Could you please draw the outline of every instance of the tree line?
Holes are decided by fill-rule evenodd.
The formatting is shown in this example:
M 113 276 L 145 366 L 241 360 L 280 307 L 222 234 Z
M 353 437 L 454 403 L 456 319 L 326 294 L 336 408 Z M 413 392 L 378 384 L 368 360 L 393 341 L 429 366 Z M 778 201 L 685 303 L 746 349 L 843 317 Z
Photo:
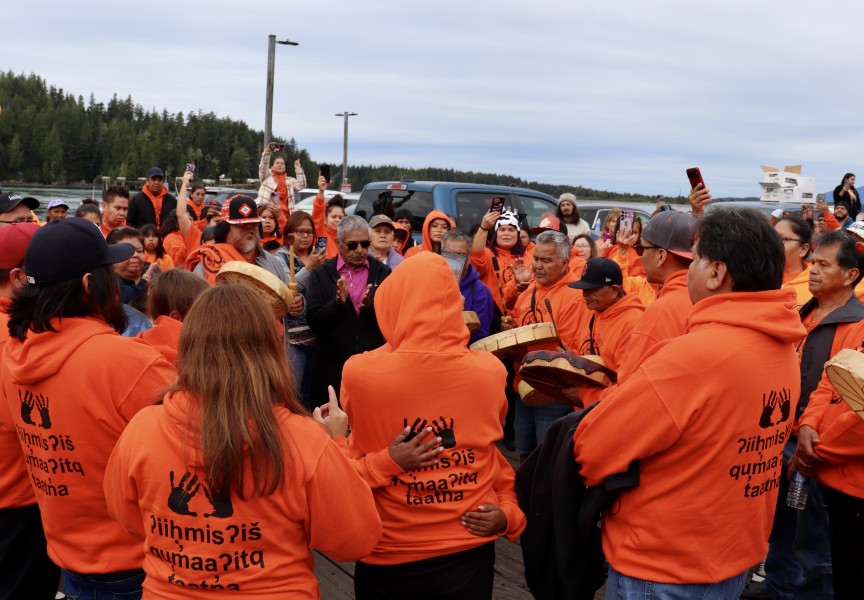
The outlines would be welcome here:
M 88 100 L 51 85 L 37 75 L 15 74 L 12 70 L 0 74 L 0 180 L 49 184 L 90 183 L 101 177 L 138 179 L 152 166 L 162 166 L 168 178 L 182 175 L 187 163 L 194 162 L 197 166 L 196 179 L 218 179 L 224 176 L 238 183 L 256 177 L 264 137 L 262 131 L 250 128 L 246 123 L 200 111 L 188 113 L 146 110 L 129 96 L 123 100 L 115 94 L 107 103 L 100 102 L 91 94 Z M 395 166 L 349 165 L 349 179 L 355 192 L 371 181 L 386 181 L 409 177 L 416 180 L 447 181 L 509 185 L 532 188 L 555 196 L 568 191 L 583 199 L 649 200 L 645 196 L 593 190 L 589 188 L 531 182 L 505 175 L 434 168 L 413 169 Z M 294 159 L 300 159 L 306 173 L 309 187 L 315 187 L 314 178 L 307 175 L 318 172 L 319 165 L 293 140 L 277 140 L 286 143 L 285 155 L 290 170 Z M 334 165 L 334 185 L 341 184 L 341 165 Z

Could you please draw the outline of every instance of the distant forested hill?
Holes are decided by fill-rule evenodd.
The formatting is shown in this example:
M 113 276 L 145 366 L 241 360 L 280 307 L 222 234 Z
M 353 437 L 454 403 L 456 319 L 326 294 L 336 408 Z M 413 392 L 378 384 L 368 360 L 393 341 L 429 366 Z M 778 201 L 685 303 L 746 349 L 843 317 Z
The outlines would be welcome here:
M 10 71 L 0 73 L 0 180 L 58 184 L 94 181 L 98 176 L 123 177 L 133 180 L 144 175 L 149 167 L 157 165 L 165 169 L 169 178 L 181 175 L 187 162 L 196 162 L 199 178 L 216 179 L 224 175 L 238 183 L 257 176 L 257 166 L 263 144 L 263 132 L 249 127 L 246 123 L 201 112 L 177 113 L 146 111 L 130 97 L 122 99 L 115 95 L 107 104 L 97 101 L 91 93 L 88 100 L 48 84 L 36 74 L 20 75 Z M 349 165 L 349 178 L 356 192 L 370 181 L 395 180 L 405 176 L 418 180 L 451 181 L 511 185 L 536 189 L 556 196 L 566 191 L 574 192 L 578 198 L 642 200 L 646 196 L 599 191 L 586 188 L 526 181 L 505 175 L 432 168 L 414 169 L 395 166 Z M 279 140 L 285 142 L 288 165 L 299 157 L 307 174 L 317 173 L 318 165 L 294 140 Z M 333 169 L 336 186 L 342 182 L 340 165 Z M 309 177 L 309 185 L 314 187 L 314 177 Z

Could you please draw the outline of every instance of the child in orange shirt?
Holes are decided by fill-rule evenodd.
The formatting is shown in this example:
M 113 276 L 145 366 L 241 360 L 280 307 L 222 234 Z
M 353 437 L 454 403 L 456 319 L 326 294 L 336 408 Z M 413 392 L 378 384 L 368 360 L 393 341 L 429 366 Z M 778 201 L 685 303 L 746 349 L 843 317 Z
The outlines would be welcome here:
M 213 590 L 232 590 L 234 596 L 262 600 L 319 599 L 310 547 L 342 562 L 368 556 L 381 536 L 381 525 L 370 489 L 324 427 L 310 419 L 298 402 L 284 350 L 268 306 L 252 289 L 237 285 L 221 285 L 210 289 L 196 299 L 185 321 L 179 349 L 179 378 L 160 403 L 142 411 L 130 422 L 111 455 L 103 483 L 109 515 L 141 542 L 145 597 L 155 600 L 212 597 Z
M 144 239 L 144 252 L 146 262 L 152 264 L 158 264 L 161 272 L 165 272 L 174 268 L 174 262 L 171 256 L 167 254 L 163 246 L 163 242 L 155 225 L 147 224 L 141 227 L 140 231 Z
M 209 286 L 205 280 L 187 271 L 172 270 L 156 275 L 149 286 L 147 296 L 147 314 L 154 323 L 154 327 L 141 332 L 136 336 L 156 347 L 169 362 L 176 365 L 176 360 L 183 320 L 197 296 L 207 290 Z

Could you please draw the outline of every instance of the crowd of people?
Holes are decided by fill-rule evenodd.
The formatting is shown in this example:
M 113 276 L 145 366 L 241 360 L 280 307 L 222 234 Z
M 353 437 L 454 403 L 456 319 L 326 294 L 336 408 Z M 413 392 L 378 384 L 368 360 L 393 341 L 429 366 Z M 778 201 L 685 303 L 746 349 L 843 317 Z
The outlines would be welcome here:
M 192 171 L 186 172 L 176 198 L 168 192 L 160 167 L 150 169 L 140 194 L 111 184 L 100 202 L 84 201 L 71 218 L 63 201 L 48 204 L 46 224 L 32 222 L 39 200 L 10 193 L 0 195 L 0 391 L 0 530 L 0 598 L 54 598 L 59 586 L 69 598 L 198 598 L 218 589 L 253 598 L 318 598 L 312 550 L 355 564 L 355 597 L 469 599 L 492 598 L 496 538 L 516 541 L 535 516 L 520 507 L 513 468 L 500 450 L 506 444 L 522 459 L 556 442 L 549 429 L 564 416 L 589 408 L 561 452 L 590 487 L 638 465 L 639 486 L 622 492 L 601 519 L 609 598 L 858 598 L 864 588 L 864 423 L 840 398 L 824 374 L 824 363 L 841 349 L 864 350 L 864 224 L 851 172 L 835 191 L 833 212 L 825 201 L 767 218 L 754 209 L 711 208 L 712 194 L 700 184 L 689 193 L 690 211 L 658 209 L 646 223 L 613 210 L 596 240 L 570 192 L 533 228 L 517 212 L 492 206 L 478 223 L 460 223 L 443 211 L 348 216 L 340 197 L 324 199 L 329 181 L 321 174 L 311 214 L 296 209 L 295 195 L 307 182 L 298 161 L 292 179 L 275 144 L 262 154 L 259 191 L 210 206 Z M 609 385 L 569 384 L 544 397 L 519 375 L 523 358 L 536 351 L 589 364 L 607 376 Z M 291 290 L 287 316 L 277 319 L 257 288 L 222 282 L 218 273 L 232 261 L 255 265 Z M 488 340 L 513 337 L 548 323 L 556 333 L 500 357 L 483 349 Z M 789 476 L 809 478 L 804 509 L 786 506 Z M 754 568 L 764 561 L 764 577 L 750 581 Z M 417 244 L 411 234 L 422 216 Z

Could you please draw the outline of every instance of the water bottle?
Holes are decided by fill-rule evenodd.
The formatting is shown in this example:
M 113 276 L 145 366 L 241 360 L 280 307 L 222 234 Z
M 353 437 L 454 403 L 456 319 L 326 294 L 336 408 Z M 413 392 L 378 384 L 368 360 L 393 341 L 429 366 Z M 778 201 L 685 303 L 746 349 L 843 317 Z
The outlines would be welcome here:
M 809 479 L 801 474 L 797 470 L 793 475 L 789 483 L 789 487 L 786 499 L 787 506 L 799 510 L 803 510 L 806 504 L 808 492 L 808 483 Z

